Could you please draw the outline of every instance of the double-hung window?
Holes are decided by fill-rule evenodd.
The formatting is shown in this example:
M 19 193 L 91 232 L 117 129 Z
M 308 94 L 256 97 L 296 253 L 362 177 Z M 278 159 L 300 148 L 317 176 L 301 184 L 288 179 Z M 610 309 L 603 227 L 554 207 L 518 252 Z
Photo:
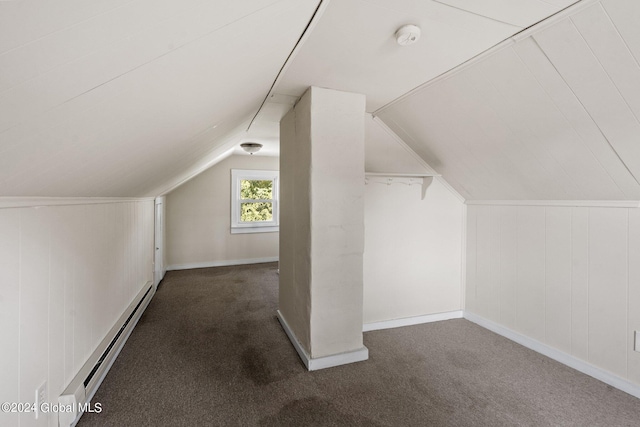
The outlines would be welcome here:
M 278 232 L 278 184 L 279 172 L 275 171 L 231 169 L 231 233 Z

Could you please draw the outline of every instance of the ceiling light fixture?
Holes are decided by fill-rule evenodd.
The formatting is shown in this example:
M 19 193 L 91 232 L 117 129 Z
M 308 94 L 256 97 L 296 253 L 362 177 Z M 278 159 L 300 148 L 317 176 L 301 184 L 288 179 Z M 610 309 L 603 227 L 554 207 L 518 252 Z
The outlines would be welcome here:
M 250 154 L 257 152 L 261 149 L 263 145 L 258 143 L 248 142 L 246 143 L 239 144 L 244 150 Z
M 421 34 L 421 30 L 418 26 L 409 24 L 401 27 L 396 31 L 395 35 L 397 43 L 402 46 L 407 46 L 417 42 Z

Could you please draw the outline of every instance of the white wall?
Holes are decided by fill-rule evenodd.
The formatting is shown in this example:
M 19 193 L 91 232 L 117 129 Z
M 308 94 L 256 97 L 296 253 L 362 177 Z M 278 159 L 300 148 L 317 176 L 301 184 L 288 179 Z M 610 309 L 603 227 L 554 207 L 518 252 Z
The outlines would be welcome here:
M 97 204 L 11 208 L 0 208 L 0 328 L 2 347 L 0 354 L 0 402 L 33 402 L 36 388 L 47 380 L 49 401 L 54 402 L 143 286 L 152 279 L 154 200 Z M 53 414 L 35 419 L 33 414 L 0 414 L 0 424 L 16 426 L 46 425 L 57 426 L 57 415 Z
M 625 208 L 579 207 L 489 206 L 468 205 L 468 221 L 466 310 L 598 367 L 636 384 L 640 384 L 640 353 L 633 351 L 633 330 L 640 330 L 640 209 Z
M 390 185 L 375 183 L 381 179 L 369 179 L 365 192 L 364 307 L 364 324 L 368 323 L 458 310 L 462 309 L 462 256 L 464 204 L 436 179 L 427 190 L 425 199 L 421 200 L 421 185 L 408 185 L 400 183 Z
M 223 265 L 229 263 L 264 260 L 268 259 L 273 260 L 278 258 L 278 233 L 230 234 L 230 215 L 231 169 L 279 170 L 279 157 L 236 155 L 227 158 L 171 192 L 166 197 L 165 207 L 166 217 L 166 237 L 165 248 L 169 270 L 180 268 L 194 268 L 209 265 Z

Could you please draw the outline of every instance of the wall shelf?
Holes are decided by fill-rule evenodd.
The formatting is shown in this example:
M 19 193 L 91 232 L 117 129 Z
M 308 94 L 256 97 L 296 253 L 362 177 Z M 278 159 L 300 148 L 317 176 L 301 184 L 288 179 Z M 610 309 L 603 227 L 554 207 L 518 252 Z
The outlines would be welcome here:
M 410 178 L 415 177 L 430 177 L 441 176 L 440 174 L 422 173 L 389 173 L 369 172 L 365 172 L 365 176 L 388 177 L 406 177 Z
M 374 183 L 390 185 L 397 183 L 401 183 L 407 185 L 419 184 L 422 186 L 421 199 L 424 200 L 428 188 L 433 181 L 434 177 L 442 176 L 438 174 L 422 173 L 417 174 L 411 173 L 389 173 L 365 172 L 365 184 Z

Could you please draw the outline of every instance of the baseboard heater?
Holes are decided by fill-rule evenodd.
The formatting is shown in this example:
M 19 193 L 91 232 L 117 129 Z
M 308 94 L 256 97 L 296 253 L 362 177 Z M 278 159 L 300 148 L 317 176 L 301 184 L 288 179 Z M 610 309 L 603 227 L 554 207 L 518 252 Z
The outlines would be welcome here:
M 152 282 L 148 281 L 103 340 L 58 399 L 58 404 L 65 407 L 65 411 L 58 412 L 58 426 L 63 427 L 74 427 L 83 414 L 83 410 L 90 402 L 132 331 L 151 300 L 155 291 Z

